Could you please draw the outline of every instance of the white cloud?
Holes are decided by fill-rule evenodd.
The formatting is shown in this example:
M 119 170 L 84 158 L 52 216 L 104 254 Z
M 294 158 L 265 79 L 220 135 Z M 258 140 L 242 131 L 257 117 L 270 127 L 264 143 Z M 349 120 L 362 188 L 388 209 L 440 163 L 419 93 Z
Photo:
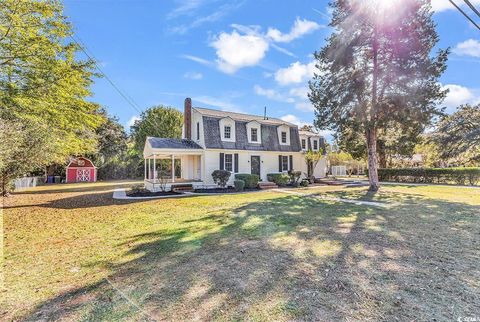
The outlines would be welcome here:
M 286 122 L 288 122 L 296 125 L 300 127 L 304 126 L 305 125 L 312 125 L 311 123 L 305 122 L 301 120 L 296 116 L 291 114 L 289 114 L 282 116 L 280 119 Z
M 301 87 L 291 88 L 289 92 L 291 94 L 289 95 L 295 96 L 301 99 L 308 99 L 309 88 L 306 85 L 305 87 Z
M 199 63 L 203 65 L 209 66 L 213 65 L 211 64 L 213 63 L 207 60 L 196 56 L 190 55 L 182 55 L 181 57 L 195 62 Z
M 178 4 L 176 8 L 171 11 L 167 16 L 168 19 L 172 19 L 180 16 L 187 15 L 191 15 L 199 8 L 205 3 L 205 0 L 184 0 L 180 1 L 177 1 Z
M 302 102 L 298 102 L 295 104 L 295 108 L 298 110 L 305 112 L 313 112 L 314 110 L 314 108 L 310 101 L 304 101 Z
M 184 74 L 184 78 L 190 79 L 193 80 L 199 80 L 203 78 L 203 74 L 198 72 L 187 72 Z
M 313 77 L 315 69 L 315 62 L 311 62 L 307 64 L 302 64 L 298 62 L 293 63 L 288 67 L 279 69 L 275 74 L 275 80 L 281 85 L 286 85 L 304 82 Z
M 136 121 L 140 120 L 140 117 L 137 115 L 135 115 L 131 117 L 127 123 L 127 126 L 130 127 L 134 125 Z
M 476 104 L 480 102 L 480 96 L 473 90 L 463 86 L 454 84 L 448 84 L 443 86 L 443 89 L 448 89 L 449 91 L 446 98 L 442 104 L 447 107 L 447 112 L 452 112 L 460 105 L 469 103 L 472 104 Z
M 211 46 L 216 49 L 218 67 L 222 71 L 229 74 L 232 74 L 242 67 L 253 66 L 259 63 L 264 57 L 269 47 L 268 42 L 262 36 L 252 33 L 241 35 L 235 30 L 230 33 L 222 32 L 211 42 Z
M 289 33 L 284 34 L 277 29 L 273 28 L 269 28 L 267 32 L 267 36 L 276 42 L 286 42 L 284 43 L 290 42 L 302 36 L 320 28 L 321 26 L 315 22 L 304 19 L 301 19 L 297 17 Z
M 259 64 L 271 47 L 291 57 L 296 57 L 296 55 L 288 50 L 275 44 L 275 42 L 280 42 L 287 43 L 321 27 L 315 22 L 304 19 L 297 18 L 293 26 L 288 34 L 283 34 L 278 30 L 274 28 L 269 28 L 266 34 L 261 31 L 261 27 L 257 25 L 252 25 L 248 26 L 236 24 L 230 25 L 234 30 L 230 33 L 226 32 L 222 32 L 212 39 L 209 45 L 216 50 L 218 68 L 222 71 L 229 74 L 235 73 L 238 69 Z
M 469 39 L 467 40 L 456 45 L 456 46 L 453 51 L 456 54 L 461 56 L 465 56 L 480 57 L 480 41 L 473 39 Z
M 288 103 L 293 103 L 296 101 L 292 98 L 284 95 L 272 89 L 266 89 L 258 85 L 254 85 L 254 90 L 257 95 L 264 96 L 272 100 Z
M 227 3 L 220 6 L 216 6 L 214 11 L 206 15 L 202 16 L 196 14 L 194 18 L 190 19 L 182 19 L 182 21 L 188 23 L 181 24 L 171 28 L 168 31 L 179 34 L 185 34 L 191 29 L 199 27 L 206 23 L 211 23 L 219 20 L 231 12 L 237 9 L 243 5 L 244 1 L 233 1 L 228 3 Z M 185 5 L 179 7 L 166 17 L 170 19 L 179 16 L 184 15 L 188 15 L 192 16 L 199 8 L 203 6 L 205 1 L 190 0 L 185 2 Z M 192 10 L 187 8 L 192 7 Z M 177 12 L 177 15 L 172 13 Z
M 449 10 L 453 10 L 457 9 L 448 1 L 450 0 L 432 0 L 431 2 L 433 10 L 436 12 L 439 12 Z M 471 0 L 472 5 L 480 5 L 480 0 Z M 460 6 L 464 6 L 464 5 L 463 1 L 461 1 L 456 3 Z
M 293 96 L 297 98 L 298 99 L 295 104 L 295 108 L 298 110 L 305 112 L 313 112 L 314 108 L 308 98 L 308 94 L 310 90 L 306 85 L 305 87 L 301 87 L 291 88 L 289 92 L 291 96 Z
M 208 96 L 197 96 L 192 98 L 193 100 L 213 107 L 220 108 L 221 110 L 233 112 L 242 112 L 242 111 L 239 107 L 232 103 L 226 100 L 219 98 Z
M 273 43 L 271 43 L 271 46 L 278 51 L 287 55 L 291 57 L 296 57 L 294 58 L 298 57 L 293 53 L 284 48 L 281 47 Z

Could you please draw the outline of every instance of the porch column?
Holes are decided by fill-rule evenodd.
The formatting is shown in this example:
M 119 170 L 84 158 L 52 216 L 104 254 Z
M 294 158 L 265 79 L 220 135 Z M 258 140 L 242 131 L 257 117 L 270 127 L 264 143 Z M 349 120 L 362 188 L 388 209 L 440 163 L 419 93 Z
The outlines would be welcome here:
M 144 156 L 144 180 L 148 179 L 147 178 L 147 160 Z
M 156 156 L 154 153 L 153 158 L 153 178 L 155 181 L 156 177 Z
M 146 159 L 148 160 L 148 166 L 147 173 L 148 171 L 147 178 L 150 179 L 151 173 L 151 167 L 150 158 Z
M 175 169 L 174 162 L 175 158 L 174 160 L 174 156 L 172 153 L 171 158 L 172 161 L 171 164 L 172 169 L 171 174 L 172 178 L 172 182 L 175 182 Z

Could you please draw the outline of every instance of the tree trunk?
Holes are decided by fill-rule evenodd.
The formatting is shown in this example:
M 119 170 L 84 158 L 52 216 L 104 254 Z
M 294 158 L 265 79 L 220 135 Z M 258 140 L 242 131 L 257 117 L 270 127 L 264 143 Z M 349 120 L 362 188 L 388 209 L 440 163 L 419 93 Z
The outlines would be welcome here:
M 387 166 L 387 158 L 385 150 L 385 145 L 384 141 L 378 139 L 377 144 L 378 160 L 380 168 L 386 168 Z
M 368 171 L 370 187 L 369 186 L 369 191 L 378 191 L 379 187 L 378 169 L 378 165 L 376 149 L 376 129 L 374 128 L 372 129 L 367 129 L 366 134 L 367 147 L 368 155 Z
M 6 197 L 8 196 L 7 181 L 6 176 L 3 174 L 2 173 L 1 180 L 1 197 Z
M 368 159 L 368 166 L 369 182 L 370 184 L 369 191 L 377 192 L 379 188 L 378 167 L 378 163 L 376 150 L 377 148 L 377 134 L 375 125 L 378 111 L 377 110 L 377 97 L 378 75 L 378 50 L 377 27 L 378 26 L 374 25 L 373 34 L 372 54 L 373 62 L 372 89 L 372 101 L 369 121 L 366 130 L 366 135 Z

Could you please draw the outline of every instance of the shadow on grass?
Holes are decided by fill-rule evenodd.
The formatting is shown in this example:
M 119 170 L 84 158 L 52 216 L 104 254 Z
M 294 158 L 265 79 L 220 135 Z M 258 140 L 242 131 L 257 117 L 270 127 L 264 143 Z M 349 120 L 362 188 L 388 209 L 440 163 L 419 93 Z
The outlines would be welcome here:
M 106 264 L 112 272 L 108 278 L 92 285 L 66 292 L 39 305 L 23 319 L 32 321 L 66 319 L 104 320 L 133 319 L 160 320 L 218 319 L 289 320 L 343 320 L 348 319 L 403 320 L 449 319 L 477 314 L 480 308 L 480 296 L 476 287 L 478 279 L 479 208 L 463 204 L 413 197 L 403 205 L 387 210 L 322 201 L 294 196 L 287 196 L 249 204 L 235 209 L 214 211 L 193 220 L 187 220 L 175 230 L 161 230 L 133 236 L 117 245 L 132 245 L 126 256 L 135 258 L 127 262 Z M 195 221 L 201 222 L 203 228 L 195 227 Z
M 46 208 L 63 209 L 80 209 L 84 208 L 107 207 L 112 205 L 125 204 L 130 203 L 133 201 L 125 200 L 116 200 L 112 198 L 113 191 L 108 191 L 108 192 L 77 195 L 63 198 L 59 199 L 55 199 L 47 200 L 43 203 L 39 203 L 34 205 L 35 206 Z M 3 209 L 27 208 L 31 208 L 33 204 L 21 204 L 9 205 L 7 202 Z M 132 202 L 138 202 L 137 200 Z
M 41 186 L 36 187 L 36 188 L 24 191 L 15 192 L 14 195 L 43 194 L 67 193 L 80 192 L 103 191 L 111 190 L 115 188 L 127 188 L 133 185 L 138 184 L 144 182 L 138 181 L 128 181 L 121 180 L 117 181 L 112 181 L 92 183 L 86 183 L 64 184 L 49 184 Z

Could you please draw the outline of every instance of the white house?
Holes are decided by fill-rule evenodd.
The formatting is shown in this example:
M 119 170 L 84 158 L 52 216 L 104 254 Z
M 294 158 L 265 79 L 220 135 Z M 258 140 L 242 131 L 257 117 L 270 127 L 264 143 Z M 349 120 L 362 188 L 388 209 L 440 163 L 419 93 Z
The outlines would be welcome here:
M 232 172 L 229 184 L 233 184 L 234 174 L 239 173 L 258 174 L 262 181 L 267 181 L 267 174 L 297 170 L 307 174 L 307 164 L 303 156 L 307 150 L 318 150 L 325 146 L 325 139 L 316 133 L 308 131 L 299 131 L 297 126 L 279 119 L 196 107 L 192 107 L 191 98 L 185 98 L 183 139 L 176 139 L 147 137 L 144 149 L 145 169 L 145 188 L 157 192 L 160 188 L 158 179 L 159 165 L 168 167 L 167 171 L 169 178 L 167 186 L 187 184 L 197 187 L 215 187 L 211 174 L 214 170 L 223 169 Z M 324 177 L 326 173 L 326 161 L 323 157 L 313 172 L 315 177 Z M 159 161 L 167 159 L 171 161 Z

